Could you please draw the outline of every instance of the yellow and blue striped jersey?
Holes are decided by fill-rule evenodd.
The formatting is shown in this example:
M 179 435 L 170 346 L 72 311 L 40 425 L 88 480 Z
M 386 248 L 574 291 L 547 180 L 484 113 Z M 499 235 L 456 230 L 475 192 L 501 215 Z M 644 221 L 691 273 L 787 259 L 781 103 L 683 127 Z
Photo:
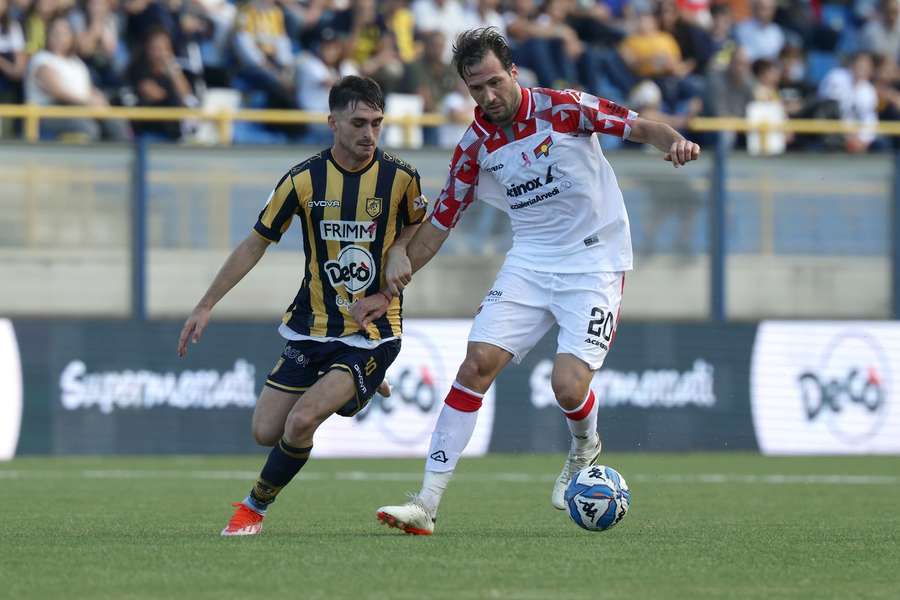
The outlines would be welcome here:
M 414 167 L 377 148 L 373 159 L 368 165 L 355 172 L 345 170 L 332 158 L 330 149 L 321 152 L 294 167 L 282 177 L 270 196 L 254 227 L 254 231 L 269 241 L 278 242 L 296 214 L 301 224 L 305 262 L 305 274 L 300 290 L 284 315 L 283 322 L 298 334 L 319 337 L 338 337 L 359 334 L 373 340 L 399 336 L 402 330 L 402 298 L 394 298 L 385 314 L 362 331 L 350 315 L 349 308 L 359 298 L 377 293 L 384 285 L 383 268 L 388 250 L 404 226 L 421 223 L 425 216 L 427 201 L 422 194 L 419 175 Z

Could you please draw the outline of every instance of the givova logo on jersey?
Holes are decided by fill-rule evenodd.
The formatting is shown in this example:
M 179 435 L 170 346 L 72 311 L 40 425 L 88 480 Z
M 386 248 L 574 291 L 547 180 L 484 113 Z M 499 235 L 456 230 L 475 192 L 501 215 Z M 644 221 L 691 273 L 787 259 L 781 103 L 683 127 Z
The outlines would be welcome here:
M 342 249 L 336 260 L 328 260 L 324 266 L 329 281 L 334 288 L 343 287 L 353 294 L 368 287 L 375 278 L 375 267 L 373 257 L 367 249 L 355 245 L 351 245 Z

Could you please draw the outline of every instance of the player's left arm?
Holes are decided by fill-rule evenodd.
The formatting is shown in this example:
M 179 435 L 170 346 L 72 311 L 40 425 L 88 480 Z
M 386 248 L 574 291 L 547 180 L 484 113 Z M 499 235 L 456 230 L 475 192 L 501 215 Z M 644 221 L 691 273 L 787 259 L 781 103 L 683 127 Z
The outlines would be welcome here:
M 555 101 L 561 104 L 577 102 L 581 112 L 578 127 L 582 132 L 612 135 L 635 142 L 650 144 L 664 153 L 664 159 L 673 163 L 676 168 L 700 157 L 700 146 L 686 139 L 670 126 L 664 123 L 639 117 L 635 112 L 613 102 L 584 92 L 567 91 L 559 93 Z
M 688 140 L 667 124 L 660 122 L 642 118 L 637 118 L 631 124 L 631 131 L 628 139 L 633 142 L 649 144 L 655 147 L 664 153 L 664 160 L 672 162 L 674 167 L 684 166 L 687 162 L 698 160 L 700 156 L 701 150 L 699 145 Z

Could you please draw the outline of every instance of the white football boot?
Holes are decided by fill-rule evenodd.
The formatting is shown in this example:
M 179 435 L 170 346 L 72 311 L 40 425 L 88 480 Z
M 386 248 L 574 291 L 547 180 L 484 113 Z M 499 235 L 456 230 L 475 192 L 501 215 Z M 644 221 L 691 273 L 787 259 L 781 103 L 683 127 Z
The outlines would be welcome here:
M 596 445 L 590 445 L 580 451 L 575 448 L 575 441 L 573 438 L 568 456 L 561 472 L 555 482 L 551 496 L 551 503 L 556 509 L 564 510 L 566 506 L 565 501 L 565 491 L 572 477 L 580 471 L 590 465 L 596 464 L 601 452 L 602 445 L 598 434 L 596 440 Z
M 416 496 L 412 495 L 410 501 L 405 504 L 397 506 L 385 506 L 378 509 L 376 516 L 380 522 L 390 527 L 399 529 L 410 535 L 429 535 L 433 534 L 435 520 L 428 510 L 419 500 Z

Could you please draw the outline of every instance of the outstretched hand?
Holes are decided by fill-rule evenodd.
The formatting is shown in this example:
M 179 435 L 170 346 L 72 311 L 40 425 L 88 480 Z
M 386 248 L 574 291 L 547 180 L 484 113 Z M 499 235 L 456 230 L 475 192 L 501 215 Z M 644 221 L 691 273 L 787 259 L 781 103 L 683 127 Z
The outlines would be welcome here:
M 208 324 L 211 312 L 210 309 L 197 306 L 187 320 L 182 330 L 179 338 L 177 352 L 179 357 L 184 357 L 187 352 L 188 342 L 197 343 Z
M 377 294 L 359 299 L 351 306 L 350 311 L 351 315 L 357 323 L 362 329 L 366 329 L 371 322 L 385 314 L 389 305 L 389 301 L 383 292 Z
M 672 144 L 669 150 L 664 156 L 664 160 L 672 162 L 674 167 L 684 166 L 687 162 L 698 160 L 701 152 L 700 145 L 683 138 Z

